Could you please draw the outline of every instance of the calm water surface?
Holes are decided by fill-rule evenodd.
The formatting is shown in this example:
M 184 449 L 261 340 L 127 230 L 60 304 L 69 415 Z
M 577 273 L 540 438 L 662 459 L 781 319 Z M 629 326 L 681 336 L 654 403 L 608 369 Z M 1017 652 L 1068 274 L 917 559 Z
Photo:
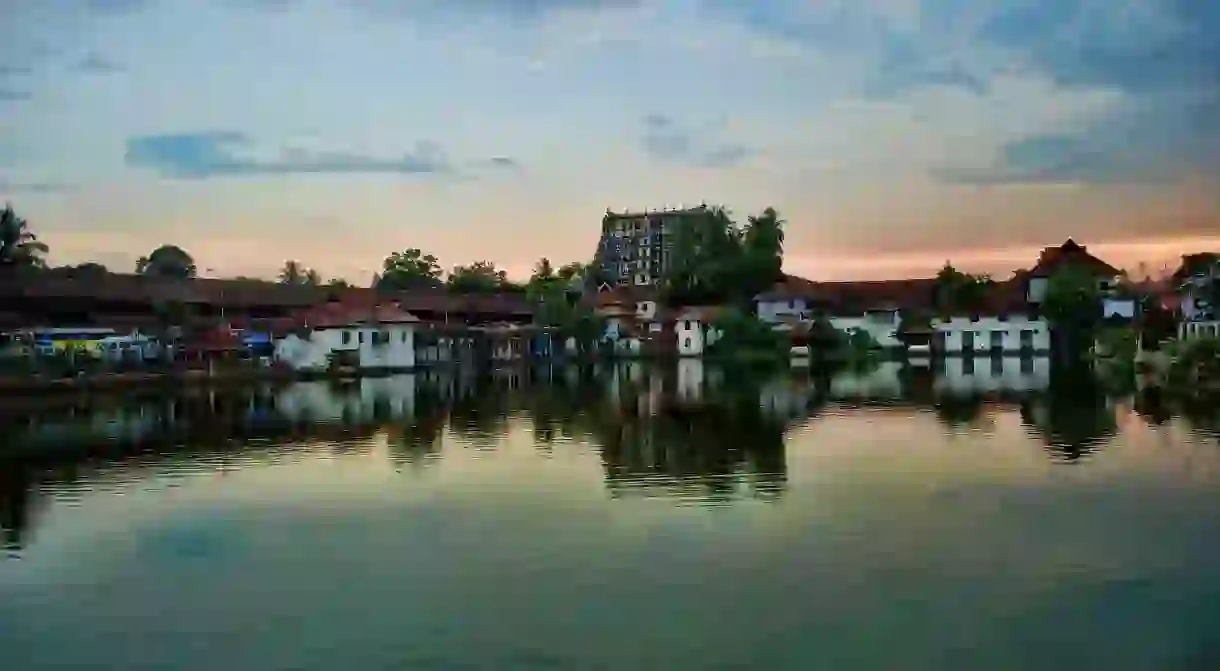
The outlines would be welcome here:
M 984 361 L 913 375 L 896 365 L 822 380 L 788 376 L 765 381 L 688 362 L 667 372 L 632 366 L 592 373 L 566 369 L 485 377 L 435 375 L 218 393 L 3 401 L 0 422 L 0 515 L 6 558 L 0 562 L 0 649 L 5 669 L 692 669 L 1216 669 L 1220 661 L 1220 411 L 1169 407 L 1153 393 L 1111 397 L 1088 377 L 1052 375 L 1045 361 Z

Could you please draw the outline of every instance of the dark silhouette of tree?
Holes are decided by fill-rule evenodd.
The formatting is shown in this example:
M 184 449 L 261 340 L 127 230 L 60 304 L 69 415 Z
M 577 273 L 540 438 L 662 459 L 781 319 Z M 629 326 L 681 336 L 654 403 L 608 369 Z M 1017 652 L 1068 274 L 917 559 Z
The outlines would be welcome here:
M 0 214 L 0 266 L 46 268 L 45 256 L 50 252 L 48 245 L 40 240 L 32 231 L 27 220 L 17 215 L 11 204 L 6 203 Z
M 197 269 L 195 261 L 188 253 L 178 246 L 166 244 L 157 248 L 147 256 L 136 260 L 136 273 L 157 278 L 182 280 L 195 278 L 197 274 Z
M 492 293 L 506 288 L 509 284 L 506 272 L 497 268 L 493 262 L 485 261 L 478 261 L 468 265 L 454 267 L 447 280 L 447 286 L 454 291 L 462 293 Z
M 394 252 L 384 259 L 381 272 L 374 285 L 377 289 L 402 291 L 407 290 L 440 288 L 442 272 L 437 258 L 430 254 L 425 254 L 417 248 L 409 248 L 399 252 Z
M 296 286 L 309 286 L 316 287 L 322 285 L 322 279 L 320 275 L 316 270 L 306 267 L 298 261 L 292 260 L 286 261 L 277 278 L 278 282 L 282 284 Z

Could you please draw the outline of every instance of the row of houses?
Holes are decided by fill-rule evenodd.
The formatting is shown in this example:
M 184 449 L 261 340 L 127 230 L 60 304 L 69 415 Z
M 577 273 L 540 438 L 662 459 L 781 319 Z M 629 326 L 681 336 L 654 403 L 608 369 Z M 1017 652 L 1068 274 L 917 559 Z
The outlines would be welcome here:
M 1121 271 L 1088 252 L 1087 248 L 1070 239 L 1062 245 L 1045 249 L 1035 265 L 992 287 L 972 314 L 939 314 L 930 321 L 931 348 L 944 353 L 1045 352 L 1051 348 L 1051 328 L 1038 309 L 1045 300 L 1049 277 L 1069 265 L 1095 278 L 1103 300 L 1102 312 L 1107 319 L 1130 320 L 1136 316 L 1136 300 L 1117 291 Z M 935 314 L 938 282 L 935 278 L 855 282 L 816 282 L 788 275 L 768 291 L 755 298 L 757 318 L 795 336 L 817 315 L 825 315 L 834 327 L 849 334 L 865 333 L 881 348 L 896 349 L 908 346 L 901 319 L 905 313 Z M 659 339 L 681 355 L 698 356 L 718 335 L 713 326 L 717 307 L 691 307 L 665 311 L 651 287 L 602 285 L 597 300 L 599 312 L 610 321 L 608 336 L 622 343 L 623 351 L 641 351 Z
M 458 324 L 439 323 L 435 312 L 421 316 L 397 300 L 389 305 L 334 300 L 295 315 L 286 328 L 298 330 L 277 341 L 276 358 L 296 368 L 320 368 L 337 361 L 359 367 L 404 369 L 438 361 L 470 359 L 508 360 L 576 352 L 577 342 L 559 339 L 553 330 L 508 321 Z M 1121 271 L 1090 253 L 1087 248 L 1070 239 L 1060 246 L 1046 248 L 1032 267 L 994 285 L 972 314 L 939 314 L 929 321 L 930 349 L 949 354 L 1037 354 L 1051 350 L 1051 325 L 1040 314 L 1050 276 L 1069 266 L 1094 278 L 1102 295 L 1104 317 L 1121 322 L 1137 318 L 1137 299 L 1119 290 Z M 907 348 L 909 333 L 904 333 L 904 313 L 935 314 L 937 283 L 935 278 L 864 282 L 814 282 L 790 275 L 756 298 L 756 316 L 776 329 L 797 336 L 814 315 L 826 315 L 834 327 L 847 333 L 865 332 L 881 349 Z M 606 285 L 587 298 L 607 325 L 601 340 L 618 355 L 637 356 L 664 352 L 686 357 L 701 357 L 720 335 L 715 326 L 721 306 L 666 307 L 652 287 Z M 1185 313 L 1186 333 L 1213 328 L 1200 292 L 1159 296 L 1169 309 Z M 1205 286 L 1185 269 L 1181 277 L 1191 286 Z M 1181 296 L 1189 296 L 1188 310 L 1182 310 Z M 1215 273 L 1214 262 L 1205 273 Z

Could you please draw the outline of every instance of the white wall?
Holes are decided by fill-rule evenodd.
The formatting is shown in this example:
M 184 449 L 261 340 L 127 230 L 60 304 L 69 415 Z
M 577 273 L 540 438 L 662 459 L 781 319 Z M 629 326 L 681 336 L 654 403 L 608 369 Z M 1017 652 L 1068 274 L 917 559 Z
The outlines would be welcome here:
M 944 334 L 944 346 L 946 352 L 967 352 L 965 333 L 973 333 L 973 344 L 969 351 L 978 352 L 989 352 L 993 350 L 993 334 L 999 334 L 998 338 L 999 350 L 1013 352 L 1022 351 L 1021 331 L 1029 331 L 1033 333 L 1031 351 L 1048 351 L 1051 346 L 1050 328 L 1047 322 L 1041 319 L 1033 320 L 1022 317 L 1014 317 L 1002 320 L 996 317 L 982 317 L 976 320 L 965 317 L 954 317 L 949 320 L 933 322 L 937 332 Z
M 900 361 L 887 361 L 866 372 L 849 371 L 843 372 L 832 378 L 830 386 L 830 396 L 835 399 L 868 398 L 896 398 L 902 396 L 903 389 L 900 376 L 903 366 Z
M 779 321 L 784 317 L 798 317 L 808 309 L 804 298 L 788 298 L 786 299 L 762 300 L 756 300 L 756 309 L 758 318 L 769 323 Z
M 1185 340 L 1201 338 L 1220 337 L 1220 321 L 1188 321 L 1182 322 L 1179 326 L 1179 338 Z
M 1027 301 L 1031 303 L 1040 303 L 1045 299 L 1048 287 L 1049 279 L 1044 277 L 1031 277 L 1029 281 L 1027 296 Z
M 1135 302 L 1133 299 L 1105 298 L 1103 301 L 1103 318 L 1119 317 L 1129 319 L 1134 318 L 1136 309 Z
M 657 301 L 645 300 L 636 302 L 636 318 L 640 320 L 651 320 L 656 316 L 657 308 Z
M 836 329 L 850 333 L 857 331 L 863 331 L 869 334 L 882 348 L 895 348 L 903 345 L 897 337 L 897 332 L 900 321 L 898 311 L 886 311 L 875 314 L 856 317 L 831 317 L 829 321 Z
M 701 321 L 694 319 L 679 319 L 675 324 L 675 333 L 677 340 L 677 348 L 680 356 L 699 356 L 703 354 L 705 346 L 705 334 Z
M 357 346 L 359 353 L 359 365 L 363 368 L 413 369 L 415 365 L 414 326 L 407 324 L 384 324 L 378 329 L 364 327 L 352 330 L 357 332 Z M 387 340 L 376 344 L 373 343 L 373 334 L 378 332 L 382 333 Z
M 1051 366 L 1050 359 L 1046 357 L 1012 357 L 977 359 L 952 357 L 945 360 L 943 373 L 936 377 L 933 388 L 937 391 L 964 394 L 1003 391 L 1026 392 L 1043 390 L 1049 386 Z
M 275 358 L 299 370 L 321 370 L 328 366 L 330 353 L 338 351 L 353 351 L 358 353 L 359 366 L 367 368 L 388 368 L 409 369 L 415 367 L 414 326 L 409 324 L 387 324 L 378 329 L 369 327 L 329 328 L 312 331 L 307 339 L 291 334 L 275 344 Z M 383 332 L 390 340 L 383 344 L 373 344 L 373 332 Z

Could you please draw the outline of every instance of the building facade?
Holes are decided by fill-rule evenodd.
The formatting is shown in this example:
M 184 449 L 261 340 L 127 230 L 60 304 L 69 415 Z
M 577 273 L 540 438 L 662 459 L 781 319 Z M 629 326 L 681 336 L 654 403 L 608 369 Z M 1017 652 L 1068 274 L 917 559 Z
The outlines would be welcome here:
M 676 236 L 682 223 L 707 217 L 713 212 L 707 205 L 692 208 L 616 213 L 608 210 L 603 218 L 601 235 L 595 257 L 595 262 L 603 280 L 614 286 L 658 286 L 669 266 Z

